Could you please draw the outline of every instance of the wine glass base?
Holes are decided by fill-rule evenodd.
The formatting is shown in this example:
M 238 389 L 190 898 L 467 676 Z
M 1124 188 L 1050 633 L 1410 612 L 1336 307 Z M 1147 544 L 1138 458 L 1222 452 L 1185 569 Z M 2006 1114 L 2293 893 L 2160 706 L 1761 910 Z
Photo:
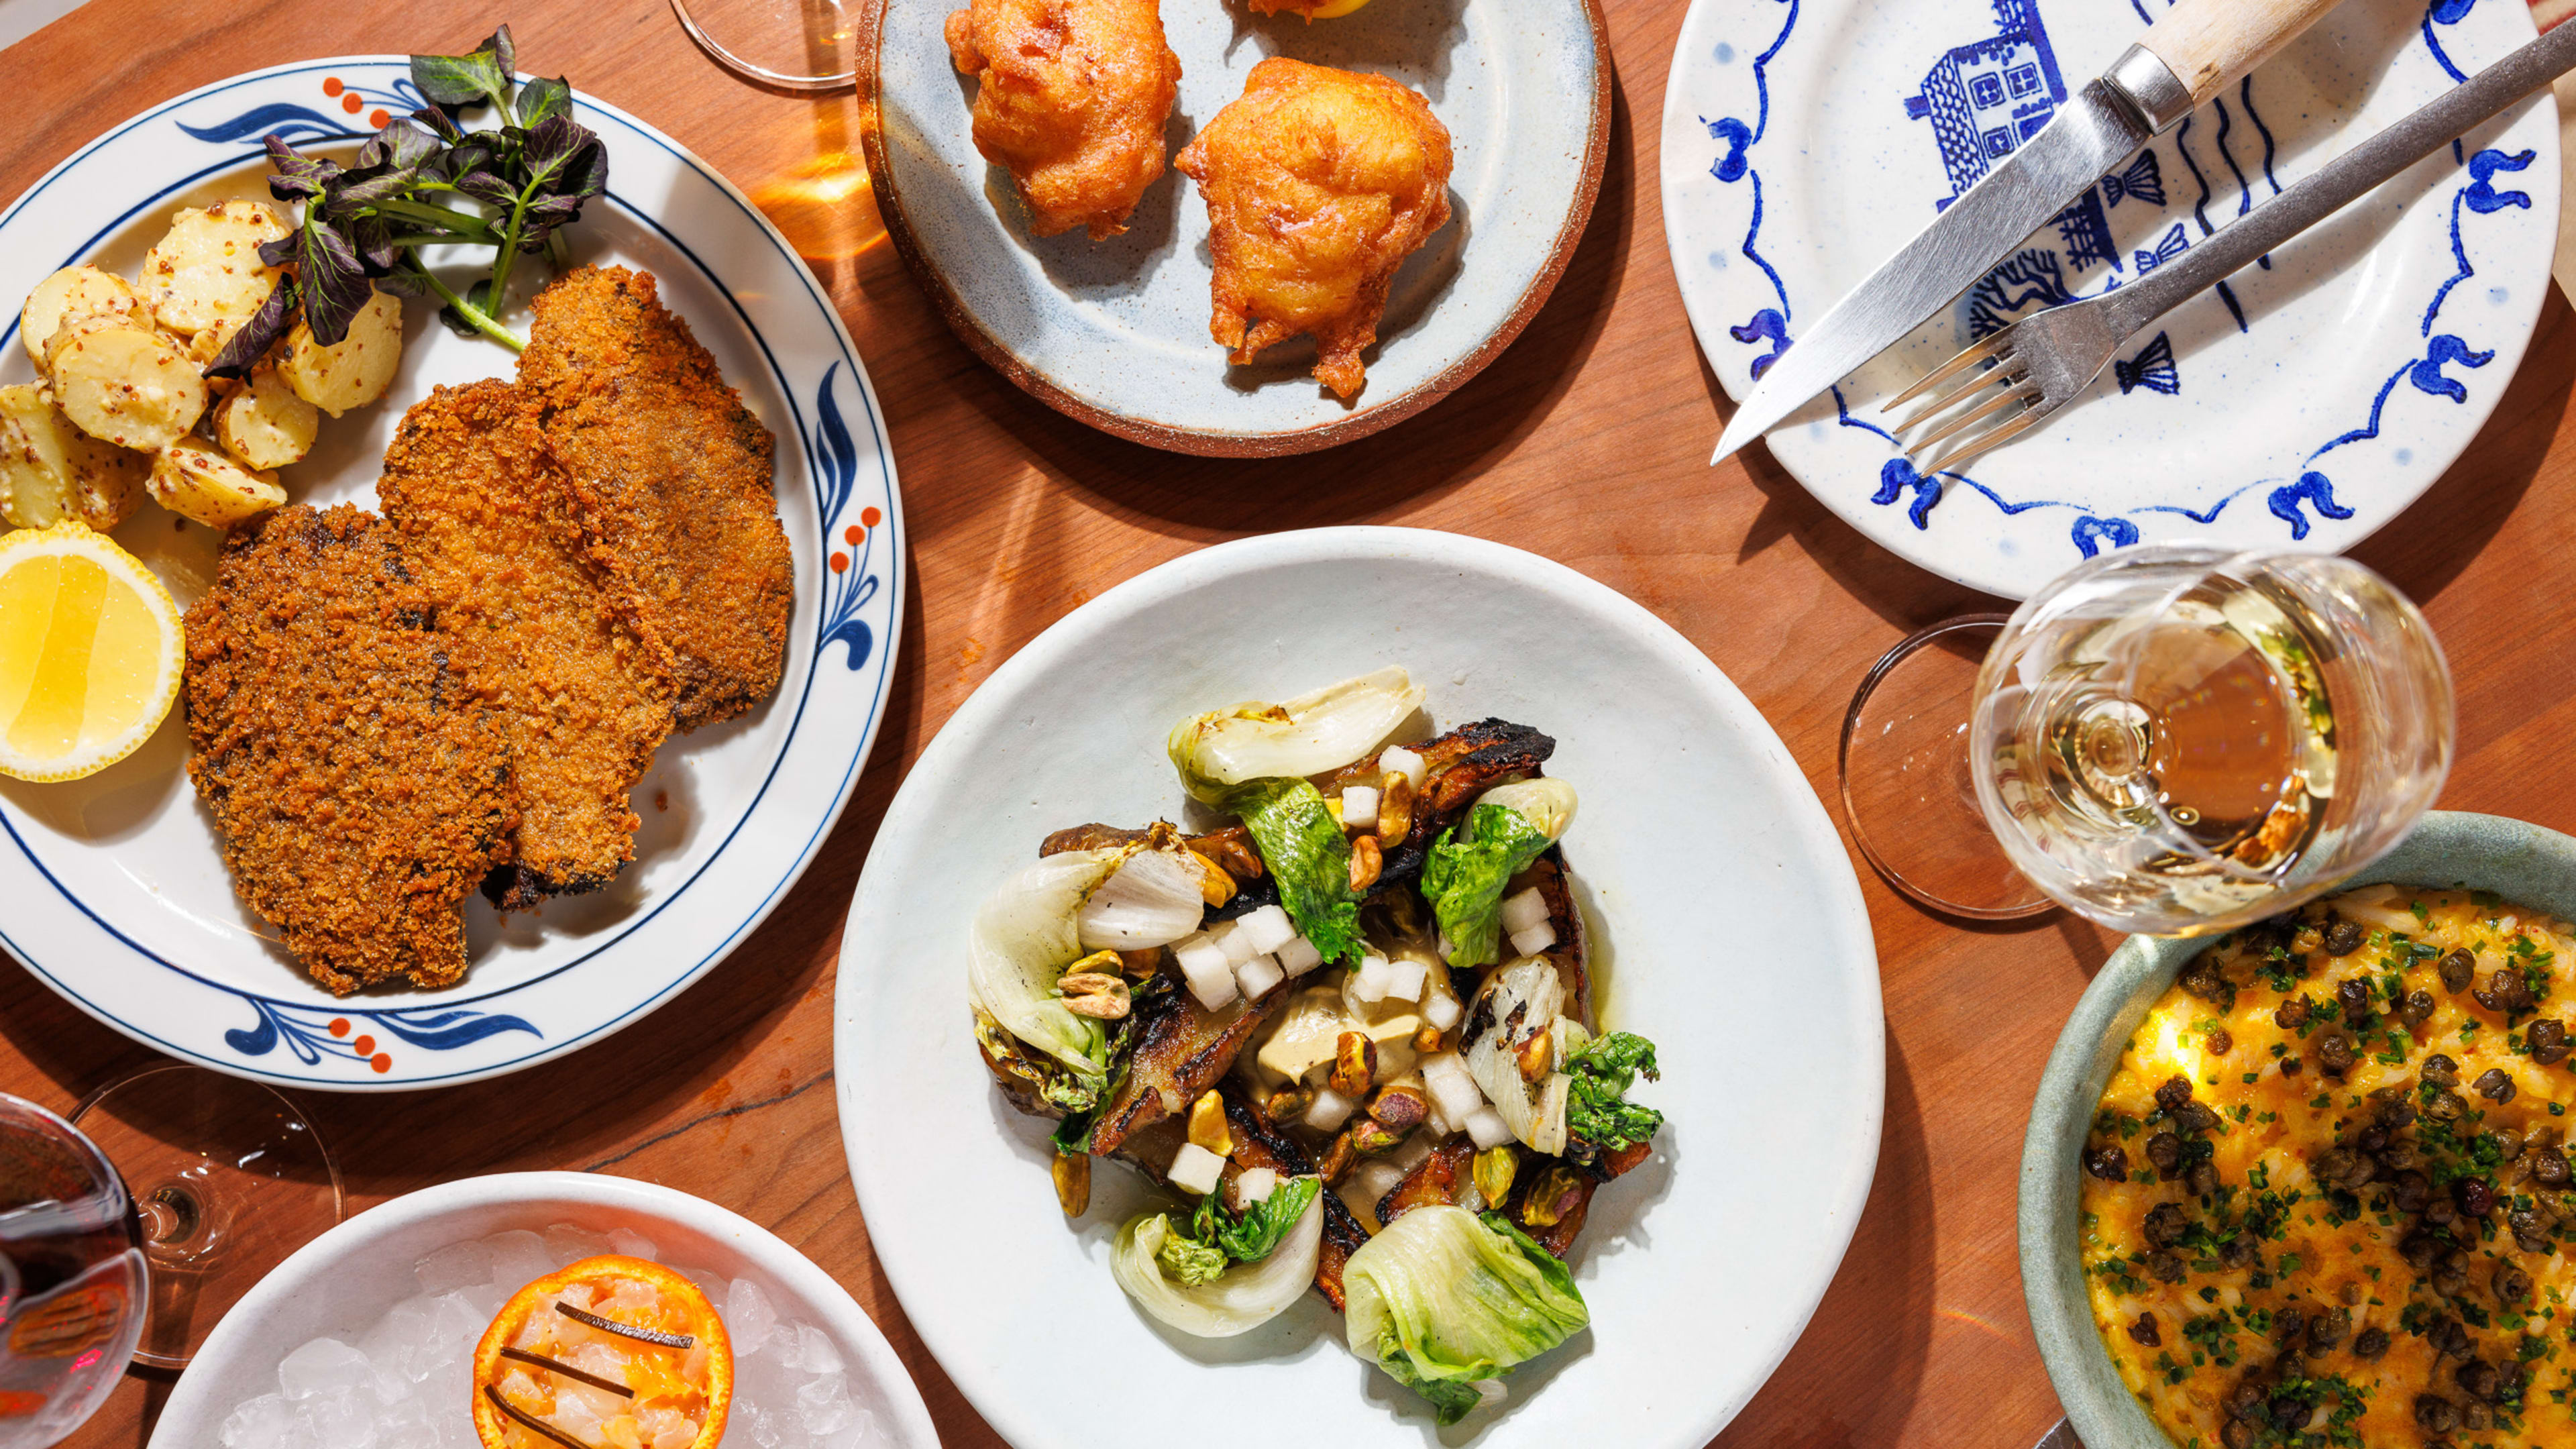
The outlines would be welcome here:
M 763 86 L 800 93 L 820 93 L 855 87 L 857 72 L 850 51 L 856 35 L 855 22 L 843 13 L 842 0 L 669 0 L 674 16 L 687 34 L 709 58 L 741 78 Z
M 1994 837 L 1977 803 L 1967 748 L 1977 669 L 2009 616 L 1985 613 L 1950 619 L 1922 629 L 1891 648 L 1864 677 L 1848 707 L 1841 736 L 1839 765 L 1844 812 L 1855 843 L 1877 873 L 1907 896 L 1938 911 L 1975 920 L 2016 919 L 2047 911 L 2055 905 L 2015 867 Z
M 340 1221 L 343 1198 L 337 1169 L 311 1125 L 285 1097 L 260 1084 L 193 1066 L 152 1068 L 111 1085 L 92 1097 L 71 1120 L 119 1170 L 142 1218 L 150 1273 L 150 1310 L 134 1361 L 157 1368 L 182 1369 L 230 1307 L 292 1252 Z

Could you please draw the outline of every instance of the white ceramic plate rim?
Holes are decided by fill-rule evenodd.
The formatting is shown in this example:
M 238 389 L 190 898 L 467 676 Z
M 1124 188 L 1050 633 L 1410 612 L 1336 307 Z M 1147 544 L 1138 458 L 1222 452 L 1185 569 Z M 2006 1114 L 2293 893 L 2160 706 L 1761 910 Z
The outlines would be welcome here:
M 669 1222 L 712 1239 L 732 1241 L 747 1260 L 817 1310 L 842 1349 L 857 1356 L 881 1396 L 865 1404 L 907 1449 L 935 1449 L 940 1442 L 924 1401 L 894 1351 L 867 1313 L 831 1275 L 769 1230 L 719 1205 L 656 1183 L 578 1172 L 550 1171 L 498 1174 L 456 1180 L 404 1195 L 352 1216 L 297 1250 L 235 1304 L 202 1344 L 194 1364 L 213 1362 L 256 1333 L 270 1314 L 302 1292 L 329 1292 L 329 1278 L 339 1263 L 393 1232 L 453 1214 L 460 1216 L 543 1202 L 577 1204 L 633 1214 L 647 1238 L 654 1220 Z M 190 1428 L 217 1425 L 236 1405 L 221 1398 L 226 1389 L 192 1365 L 164 1403 L 148 1445 L 171 1449 L 212 1441 L 212 1433 L 185 1439 Z M 463 1241 L 490 1234 L 469 1231 Z M 293 1345 L 276 1345 L 280 1356 Z
M 827 752 L 840 777 L 829 792 L 762 789 L 683 884 L 642 904 L 600 942 L 585 942 L 573 960 L 507 987 L 360 996 L 325 1005 L 294 997 L 272 997 L 209 978 L 148 950 L 51 876 L 0 800 L 0 883 L 35 904 L 0 917 L 0 943 L 49 987 L 92 1017 L 158 1050 L 231 1074 L 287 1085 L 343 1091 L 401 1090 L 479 1080 L 529 1067 L 602 1038 L 639 1019 L 709 972 L 766 919 L 810 863 L 843 811 L 878 732 L 899 646 L 905 563 L 900 498 L 880 408 L 854 343 L 827 293 L 776 228 L 719 172 L 652 126 L 585 93 L 575 93 L 580 114 L 612 142 L 612 188 L 603 202 L 670 243 L 720 292 L 732 296 L 702 253 L 644 209 L 623 201 L 615 162 L 644 142 L 668 154 L 647 162 L 648 176 L 673 167 L 714 187 L 754 229 L 740 233 L 774 250 L 758 260 L 803 286 L 798 324 L 820 379 L 794 375 L 737 299 L 734 320 L 758 349 L 793 415 L 779 426 L 781 446 L 800 448 L 814 489 L 819 537 L 797 542 L 819 561 L 866 506 L 882 511 L 851 571 L 812 570 L 821 583 L 797 604 L 817 636 L 809 656 L 791 659 L 776 707 L 797 710 L 767 769 L 774 784 L 793 751 Z M 128 133 L 224 92 L 247 88 L 261 104 L 195 139 L 225 149 L 216 164 L 171 180 L 66 253 L 82 257 L 158 200 L 256 156 L 256 135 L 283 127 L 301 143 L 337 120 L 283 97 L 272 84 L 290 77 L 347 76 L 396 104 L 409 86 L 407 56 L 342 56 L 285 64 L 226 78 L 157 104 L 91 140 L 0 212 L 0 235 L 41 196 Z M 705 881 L 748 830 L 761 840 L 805 838 L 781 869 L 727 897 L 725 927 L 698 959 L 636 973 L 646 925 Z M 404 1045 L 403 1070 L 371 1076 L 338 1036 L 379 1033 Z M 219 998 L 212 1011 L 194 989 L 116 1000 L 115 992 L 176 979 Z M 573 987 L 543 988 L 630 941 L 615 971 L 591 970 Z M 864 679 L 823 667 L 859 648 Z M 100 187 L 113 197 L 132 194 L 131 180 L 113 176 Z M 855 429 L 844 420 L 842 399 L 855 399 L 864 414 Z M 249 1006 L 250 1029 L 225 1031 L 242 1020 L 222 1007 Z M 535 1049 L 517 1052 L 519 1031 L 538 1033 Z M 254 1051 L 227 1044 L 231 1036 L 268 1042 Z M 353 1024 L 349 1033 L 325 1033 L 331 1019 Z M 14 313 L 0 343 L 14 345 Z
M 2439 345 L 2408 359 L 2383 358 L 2379 393 L 2346 399 L 2301 468 L 2340 448 L 2321 504 L 2310 487 L 2313 471 L 2261 477 L 2249 459 L 2228 474 L 2231 491 L 2192 498 L 2157 495 L 2119 503 L 2065 501 L 2015 485 L 2008 496 L 1957 472 L 1937 469 L 1931 480 L 1889 479 L 1894 453 L 1864 416 L 1817 429 L 1805 420 L 1837 421 L 1821 401 L 1772 431 L 1773 455 L 1809 492 L 1866 536 L 1930 573 L 2012 599 L 2106 546 L 2187 539 L 2336 551 L 2355 545 L 2423 495 L 2465 451 L 2500 403 L 2537 327 L 2547 293 L 2558 211 L 2558 132 L 2544 98 L 2523 103 L 2479 131 L 2508 137 L 2487 144 L 2534 153 L 2496 185 L 2528 194 L 2520 207 L 2468 218 L 2475 228 L 2453 239 L 2477 260 L 2435 294 L 2434 307 L 2471 274 L 2484 285 L 2509 284 L 2511 299 L 2476 330 L 2468 369 L 2441 376 L 2446 359 Z M 1761 71 L 1796 34 L 1826 31 L 1861 3 L 1761 5 L 1748 0 L 1694 0 L 1676 43 L 1664 107 L 1659 172 L 1668 255 L 1703 355 L 1730 397 L 1743 397 L 1766 339 L 1748 344 L 1729 334 L 1739 323 L 1751 329 L 1782 288 L 1735 218 L 1710 216 L 1692 194 L 1723 145 L 1709 139 L 1699 109 L 1722 83 L 1713 56 L 1724 41 L 1737 70 Z M 1753 231 L 1763 226 L 1760 166 L 1799 157 L 1797 136 L 1766 139 L 1767 125 L 1745 131 L 1736 179 L 1753 181 Z M 2526 6 L 2489 1 L 2455 18 L 2486 32 L 2476 48 L 2488 51 L 2495 23 L 2528 40 L 2532 23 Z M 2434 37 L 2433 0 L 2426 0 L 2422 36 L 2403 51 L 2420 64 L 2463 73 Z M 2399 411 L 2428 399 L 2393 390 L 2412 374 L 2426 393 L 2455 388 L 2454 405 Z M 1908 510 L 1952 512 L 1974 501 L 1973 528 L 1938 517 L 1930 530 Z M 1834 299 L 1806 286 L 1794 301 L 1803 326 Z M 1777 87 L 1760 80 L 1762 115 L 1776 123 L 1783 113 Z M 1747 259 L 1712 275 L 1705 257 L 1741 247 Z M 2479 180 L 2443 182 L 2434 196 L 2447 201 Z M 1929 368 L 1940 356 L 1908 351 L 1905 360 Z M 2396 223 L 2379 247 L 2411 235 Z M 2329 513 L 2338 490 L 2350 512 Z M 1749 99 L 1739 124 L 1756 119 Z M 2086 453 L 2063 461 L 2100 464 Z M 2003 454 L 1970 465 L 1972 475 Z
M 980 737 L 1015 714 L 1023 688 L 1062 657 L 1146 613 L 1217 580 L 1285 565 L 1398 557 L 1509 580 L 1611 621 L 1695 684 L 1718 713 L 1768 757 L 1786 803 L 1784 857 L 1834 862 L 1817 886 L 1833 903 L 1834 924 L 1875 961 L 1874 939 L 1856 875 L 1824 808 L 1774 730 L 1734 683 L 1680 633 L 1631 599 L 1566 566 L 1489 540 L 1425 530 L 1354 525 L 1244 538 L 1185 555 L 1120 584 L 1050 627 L 1001 666 L 952 717 L 916 763 L 877 837 L 876 851 L 902 851 L 936 825 L 934 794 Z M 1687 1407 L 1660 1406 L 1655 1423 L 1623 1422 L 1616 1427 L 1622 1445 L 1699 1446 L 1717 1433 L 1785 1359 L 1825 1294 L 1857 1228 L 1874 1176 L 1884 1117 L 1885 1065 L 1884 1015 L 1874 968 L 1855 981 L 1849 1007 L 1857 1060 L 1833 1066 L 1852 1075 L 1866 1117 L 1830 1167 L 1831 1188 L 1815 1208 L 1841 1228 L 1804 1285 L 1804 1304 L 1752 1355 L 1760 1367 L 1738 1398 L 1712 1378 L 1716 1401 L 1687 1402 L 1702 1386 L 1675 1385 Z M 923 1340 L 979 1412 L 1012 1443 L 1034 1447 L 1072 1442 L 1014 1392 L 1005 1368 L 963 1353 L 955 1317 L 973 1307 L 952 1303 L 929 1271 L 880 1237 L 880 1263 Z M 853 1180 L 862 1207 L 903 1194 L 919 1164 L 897 1163 L 869 1140 L 870 1094 L 881 1090 L 869 1068 L 861 1030 L 869 981 L 854 971 L 843 974 L 836 998 L 835 1061 L 841 1125 Z M 880 908 L 870 890 L 888 871 L 864 869 L 845 926 L 841 961 L 883 959 L 868 947 Z M 1676 1239 L 1664 1253 L 1688 1254 L 1687 1244 Z M 1173 1363 L 1153 1370 L 1183 1375 L 1190 1370 Z M 1388 1430 L 1412 1432 L 1391 1419 Z

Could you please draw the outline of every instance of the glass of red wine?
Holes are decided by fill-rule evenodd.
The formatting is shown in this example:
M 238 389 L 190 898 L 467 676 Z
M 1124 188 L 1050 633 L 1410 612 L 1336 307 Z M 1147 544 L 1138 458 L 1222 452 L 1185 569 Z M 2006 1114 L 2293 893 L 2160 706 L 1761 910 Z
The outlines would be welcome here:
M 266 1086 L 191 1066 L 169 1065 L 130 1076 L 93 1096 L 69 1119 L 17 1097 L 0 1094 L 0 1449 L 44 1449 L 70 1434 L 103 1403 L 130 1362 L 168 1371 L 183 1368 L 227 1309 L 290 1253 L 340 1220 L 343 1199 L 337 1170 L 309 1122 L 284 1098 Z

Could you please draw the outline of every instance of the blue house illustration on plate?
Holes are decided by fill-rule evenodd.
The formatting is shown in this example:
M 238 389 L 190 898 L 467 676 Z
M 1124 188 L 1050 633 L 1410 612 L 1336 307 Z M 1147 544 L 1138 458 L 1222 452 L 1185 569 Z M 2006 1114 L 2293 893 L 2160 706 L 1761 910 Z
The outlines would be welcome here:
M 2069 93 L 2034 0 L 1990 0 L 1997 19 L 1997 34 L 1946 51 L 1924 78 L 1921 92 L 1904 100 L 1908 117 L 1930 122 L 1953 190 L 1936 204 L 1943 209 L 2048 124 Z M 2067 249 L 2067 260 L 2077 270 L 2118 262 L 2099 188 L 2090 188 L 2055 219 Z

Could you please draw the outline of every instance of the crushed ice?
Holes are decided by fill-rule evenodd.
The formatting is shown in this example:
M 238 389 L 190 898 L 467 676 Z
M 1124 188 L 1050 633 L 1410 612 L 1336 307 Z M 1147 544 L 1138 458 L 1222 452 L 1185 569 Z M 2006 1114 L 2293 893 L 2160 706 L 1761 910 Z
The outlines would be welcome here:
M 655 1244 L 626 1228 L 601 1236 L 566 1224 L 537 1233 L 516 1231 L 442 1248 L 416 1263 L 420 1294 L 395 1304 L 351 1341 L 320 1338 L 293 1348 L 279 1364 L 276 1390 L 238 1404 L 220 1428 L 224 1449 L 477 1449 L 470 1415 L 472 1350 L 508 1295 L 529 1281 L 579 1260 L 609 1252 L 659 1261 Z M 852 1395 L 842 1354 L 826 1332 L 812 1323 L 785 1319 L 757 1283 L 674 1265 L 706 1291 L 726 1324 L 735 1360 L 735 1384 L 725 1439 L 736 1449 L 854 1449 L 885 1442 L 873 1413 Z

